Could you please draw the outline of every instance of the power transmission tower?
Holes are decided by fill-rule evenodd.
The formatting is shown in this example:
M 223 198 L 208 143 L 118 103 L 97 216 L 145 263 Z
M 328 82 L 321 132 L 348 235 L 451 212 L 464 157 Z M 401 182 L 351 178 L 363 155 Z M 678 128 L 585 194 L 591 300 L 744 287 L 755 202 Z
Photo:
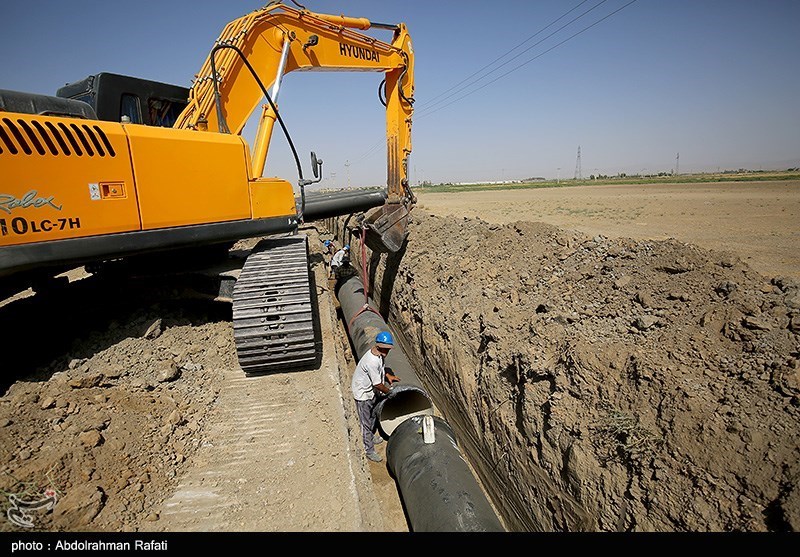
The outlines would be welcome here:
M 578 146 L 575 173 L 575 180 L 582 180 L 581 159 L 581 151 L 580 146 Z
M 677 153 L 676 158 L 676 167 L 675 174 L 676 176 L 679 175 L 679 153 Z

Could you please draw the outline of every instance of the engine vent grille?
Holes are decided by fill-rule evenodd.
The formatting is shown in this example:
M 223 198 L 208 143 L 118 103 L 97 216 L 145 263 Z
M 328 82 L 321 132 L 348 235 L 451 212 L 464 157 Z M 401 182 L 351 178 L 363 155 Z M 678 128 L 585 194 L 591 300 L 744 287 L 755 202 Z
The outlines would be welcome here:
M 0 118 L 0 154 L 46 155 L 61 156 L 115 157 L 116 153 L 108 138 L 101 128 L 96 125 L 46 121 L 5 118 Z

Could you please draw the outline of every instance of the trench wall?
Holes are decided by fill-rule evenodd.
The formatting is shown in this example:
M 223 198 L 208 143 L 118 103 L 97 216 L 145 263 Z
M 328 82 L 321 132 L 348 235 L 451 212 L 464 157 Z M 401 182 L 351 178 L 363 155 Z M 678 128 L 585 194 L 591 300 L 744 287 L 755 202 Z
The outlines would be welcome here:
M 474 338 L 467 332 L 442 324 L 450 318 L 448 304 L 429 296 L 436 293 L 415 290 L 413 253 L 377 254 L 365 247 L 371 295 L 396 333 L 403 349 L 437 407 L 454 430 L 459 444 L 509 531 L 589 531 L 597 529 L 590 512 L 566 493 L 568 488 L 559 480 L 555 481 L 533 461 L 536 451 L 517 431 L 517 404 L 504 393 L 484 393 L 482 374 L 496 372 L 492 361 L 484 352 L 484 338 Z M 337 238 L 339 245 L 350 244 L 353 264 L 362 269 L 362 250 L 359 232 L 351 229 L 351 222 L 345 217 L 326 220 L 326 226 Z M 556 446 L 551 456 L 561 468 L 566 465 Z
M 799 531 L 800 527 L 800 287 L 793 278 L 761 276 L 733 254 L 713 252 L 674 240 L 646 241 L 593 237 L 531 221 L 497 225 L 474 218 L 440 218 L 418 209 L 414 211 L 407 248 L 394 256 L 365 253 L 369 270 L 365 281 L 435 405 L 449 425 L 509 531 Z M 356 266 L 360 267 L 361 245 L 347 218 L 327 223 L 339 241 L 351 244 Z

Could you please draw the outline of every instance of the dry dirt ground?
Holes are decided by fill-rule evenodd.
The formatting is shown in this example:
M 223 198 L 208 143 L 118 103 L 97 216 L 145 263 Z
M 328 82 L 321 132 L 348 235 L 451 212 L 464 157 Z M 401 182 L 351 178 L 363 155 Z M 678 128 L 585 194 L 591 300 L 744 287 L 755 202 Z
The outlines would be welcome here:
M 796 245 L 800 183 L 723 185 L 665 188 L 658 196 L 648 187 L 585 193 L 582 188 L 420 196 L 407 249 L 400 262 L 383 259 L 373 281 L 406 353 L 456 435 L 509 531 L 797 531 L 800 527 L 800 297 Z M 228 305 L 192 299 L 181 280 L 78 280 L 46 295 L 29 296 L 0 306 L 0 319 L 6 350 L 2 366 L 5 394 L 0 399 L 0 485 L 4 515 L 0 530 L 121 531 L 406 531 L 402 507 L 385 465 L 364 460 L 348 388 L 353 362 L 324 277 L 317 234 L 358 245 L 340 223 L 327 229 L 309 228 L 325 355 L 320 369 L 246 379 L 237 368 Z M 40 508 L 26 512 L 31 528 L 19 525 L 18 501 L 42 501 Z M 539 222 L 561 217 L 560 228 Z M 759 202 L 762 218 L 749 220 Z
M 0 492 L 3 496 L 0 531 L 188 531 L 315 532 L 408 531 L 398 492 L 383 463 L 371 463 L 364 458 L 353 404 L 349 395 L 349 380 L 354 364 L 345 333 L 341 332 L 315 229 L 310 229 L 311 265 L 318 297 L 323 356 L 319 369 L 246 378 L 237 364 L 229 305 L 200 297 L 185 277 L 123 278 L 100 279 L 75 271 L 70 284 L 45 295 L 24 296 L 0 307 L 0 318 L 8 346 L 15 346 L 3 363 L 3 380 L 13 381 L 0 401 Z M 21 518 L 14 501 L 43 501 Z M 47 505 L 46 490 L 55 492 L 55 505 Z M 254 242 L 242 242 L 244 253 Z
M 800 181 L 778 181 L 774 182 L 740 182 L 696 184 L 605 185 L 494 192 L 490 191 L 452 194 L 425 194 L 419 196 L 419 207 L 441 216 L 472 217 L 503 224 L 520 220 L 545 222 L 562 228 L 579 230 L 591 236 L 601 234 L 605 236 L 664 240 L 673 238 L 709 249 L 734 252 L 756 270 L 767 275 L 788 275 L 800 278 L 800 198 Z

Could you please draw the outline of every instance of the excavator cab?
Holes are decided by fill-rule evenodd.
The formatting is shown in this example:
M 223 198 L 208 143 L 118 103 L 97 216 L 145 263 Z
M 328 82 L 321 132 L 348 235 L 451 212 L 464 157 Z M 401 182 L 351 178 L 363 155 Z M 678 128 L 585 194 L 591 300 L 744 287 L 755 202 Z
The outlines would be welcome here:
M 57 90 L 56 96 L 85 102 L 94 109 L 99 120 L 114 122 L 126 121 L 130 123 L 171 128 L 188 103 L 189 88 L 108 72 L 101 72 L 63 86 Z

